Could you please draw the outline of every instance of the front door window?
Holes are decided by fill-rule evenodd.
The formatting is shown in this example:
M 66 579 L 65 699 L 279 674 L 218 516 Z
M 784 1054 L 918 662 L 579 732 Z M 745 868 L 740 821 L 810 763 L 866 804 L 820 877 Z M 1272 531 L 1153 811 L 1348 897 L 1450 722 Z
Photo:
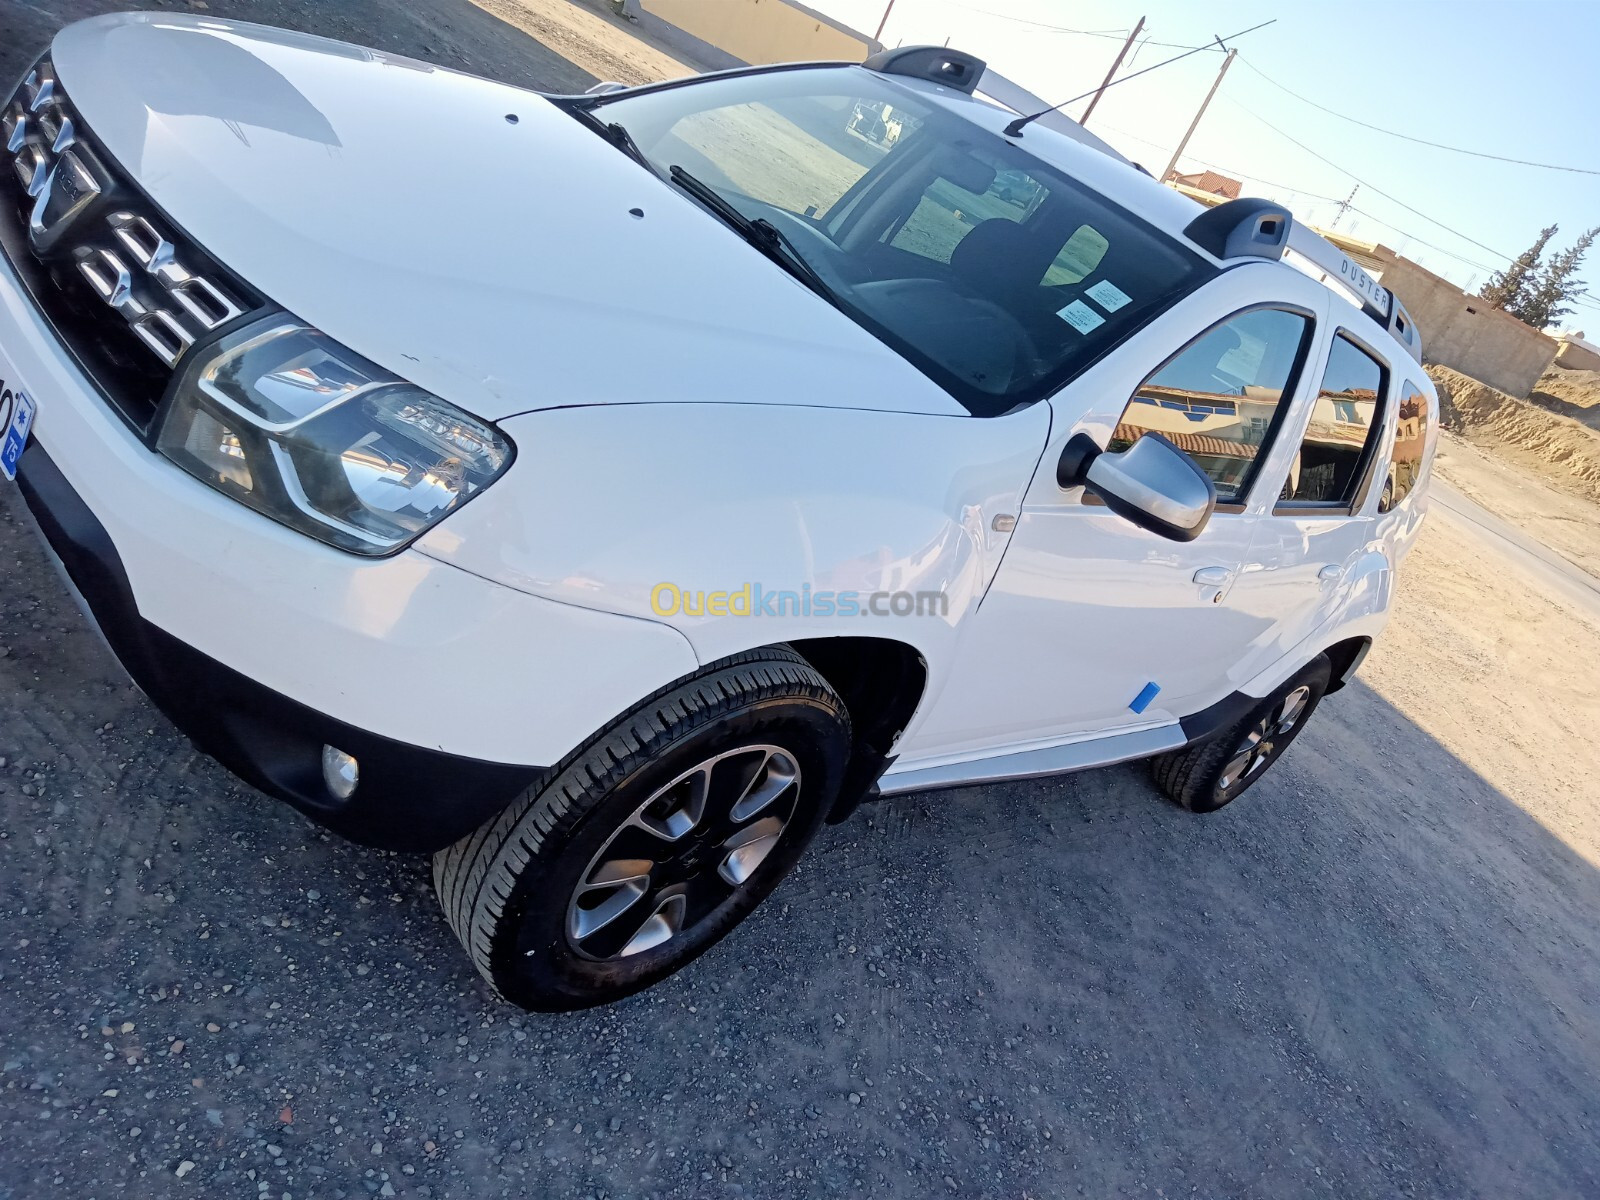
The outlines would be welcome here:
M 1236 315 L 1200 336 L 1146 379 L 1136 391 L 1120 417 L 1108 450 L 1124 450 L 1145 433 L 1159 432 L 1194 459 L 1217 485 L 1219 503 L 1241 503 L 1293 393 L 1297 369 L 1309 340 L 1311 319 L 1298 313 L 1277 309 L 1258 309 Z

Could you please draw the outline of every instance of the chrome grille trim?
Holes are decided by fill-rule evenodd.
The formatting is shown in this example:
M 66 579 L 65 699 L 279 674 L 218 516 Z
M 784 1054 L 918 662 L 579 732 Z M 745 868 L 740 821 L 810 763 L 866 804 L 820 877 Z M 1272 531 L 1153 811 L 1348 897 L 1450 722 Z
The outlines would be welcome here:
M 69 226 L 98 199 L 103 190 L 93 170 L 87 167 L 74 149 L 61 154 L 51 162 L 37 190 L 29 189 L 35 200 L 29 219 L 29 238 L 36 248 L 47 246 L 55 241 L 57 232 Z
M 25 114 L 19 113 L 13 114 L 8 111 L 0 117 L 0 130 L 4 131 L 7 151 L 14 154 L 25 146 L 27 135 L 27 119 Z
M 177 261 L 177 249 L 146 217 L 126 211 L 116 211 L 106 218 L 114 236 L 146 274 L 164 289 L 173 302 L 198 325 L 200 332 L 208 332 L 241 315 L 244 309 L 204 277 L 192 274 Z
M 142 431 L 148 429 L 176 365 L 191 346 L 261 306 L 261 300 L 187 238 L 124 175 L 87 129 L 47 58 L 39 61 L 11 96 L 0 96 L 0 246 L 21 270 L 29 289 L 63 338 L 122 415 Z
M 77 126 L 65 107 L 65 96 L 45 63 L 29 74 L 11 108 L 26 108 L 7 117 L 17 130 L 11 139 L 23 142 L 16 154 L 17 174 L 34 203 L 28 220 L 29 237 L 36 251 L 48 250 L 60 236 L 72 244 L 68 250 L 102 298 L 128 321 L 136 335 L 169 367 L 192 342 L 245 310 L 215 284 L 183 267 L 175 244 L 146 216 L 122 209 L 82 229 L 68 228 L 111 186 L 76 152 Z M 119 263 L 121 286 L 104 289 L 83 259 L 103 250 L 103 229 L 128 253 L 127 261 Z M 171 336 L 152 336 L 153 328 Z
M 75 142 L 75 133 L 72 119 L 64 116 L 51 146 L 51 152 L 57 154 L 71 147 Z
M 173 366 L 180 355 L 194 340 L 194 336 L 166 310 L 151 308 L 135 294 L 132 272 L 117 254 L 109 250 L 83 247 L 76 250 L 79 271 L 98 295 L 127 321 L 136 336 L 169 366 Z

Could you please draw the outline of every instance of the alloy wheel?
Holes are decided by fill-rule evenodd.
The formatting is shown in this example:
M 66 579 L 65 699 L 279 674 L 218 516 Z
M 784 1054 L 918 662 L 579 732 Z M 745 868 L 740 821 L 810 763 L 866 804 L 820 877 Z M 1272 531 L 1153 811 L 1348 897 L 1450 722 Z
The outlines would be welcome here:
M 793 755 L 779 746 L 762 744 L 739 747 L 704 760 L 654 792 L 616 830 L 586 866 L 567 908 L 567 940 L 581 957 L 601 961 L 624 958 L 654 949 L 689 931 L 709 917 L 753 875 L 781 839 L 800 795 L 800 769 Z
M 1219 796 L 1235 791 L 1264 771 L 1308 712 L 1311 698 L 1311 686 L 1302 684 L 1288 692 L 1271 710 L 1250 728 L 1223 769 L 1217 785 Z

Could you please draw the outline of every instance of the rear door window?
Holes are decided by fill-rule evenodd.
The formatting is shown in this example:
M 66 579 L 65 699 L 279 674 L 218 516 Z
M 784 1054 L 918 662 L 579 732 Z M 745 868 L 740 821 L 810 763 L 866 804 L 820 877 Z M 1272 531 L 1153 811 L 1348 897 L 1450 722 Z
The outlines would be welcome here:
M 1342 334 L 1335 337 L 1303 440 L 1291 467 L 1282 498 L 1289 505 L 1313 505 L 1321 507 L 1348 507 L 1353 504 L 1370 454 L 1375 448 L 1383 420 L 1382 399 L 1385 391 L 1386 369 L 1376 358 Z

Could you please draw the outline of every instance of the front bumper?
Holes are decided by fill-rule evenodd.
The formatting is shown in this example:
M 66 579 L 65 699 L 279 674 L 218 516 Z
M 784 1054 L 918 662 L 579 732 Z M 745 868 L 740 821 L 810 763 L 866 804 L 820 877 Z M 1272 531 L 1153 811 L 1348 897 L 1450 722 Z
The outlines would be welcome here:
M 432 850 L 461 837 L 631 705 L 699 666 L 687 640 L 667 626 L 539 598 L 496 584 L 412 550 L 379 560 L 360 560 L 288 530 L 207 488 L 150 451 L 104 401 L 23 291 L 8 260 L 0 253 L 0 351 L 38 404 L 31 440 L 18 473 L 30 509 L 121 661 L 152 699 L 204 749 L 248 781 L 356 841 L 399 849 Z M 360 784 L 349 802 L 338 804 L 321 783 L 321 745 L 334 745 L 360 760 Z
M 485 762 L 405 744 L 339 721 L 265 687 L 177 639 L 141 617 L 120 558 L 105 529 L 76 494 L 42 445 L 34 444 L 23 457 L 17 481 L 42 534 L 114 653 L 139 687 L 202 750 L 248 782 L 352 840 L 396 850 L 432 851 L 453 843 L 506 805 L 542 774 L 539 767 Z M 322 746 L 330 744 L 358 758 L 361 784 L 343 804 L 329 794 L 321 777 Z

